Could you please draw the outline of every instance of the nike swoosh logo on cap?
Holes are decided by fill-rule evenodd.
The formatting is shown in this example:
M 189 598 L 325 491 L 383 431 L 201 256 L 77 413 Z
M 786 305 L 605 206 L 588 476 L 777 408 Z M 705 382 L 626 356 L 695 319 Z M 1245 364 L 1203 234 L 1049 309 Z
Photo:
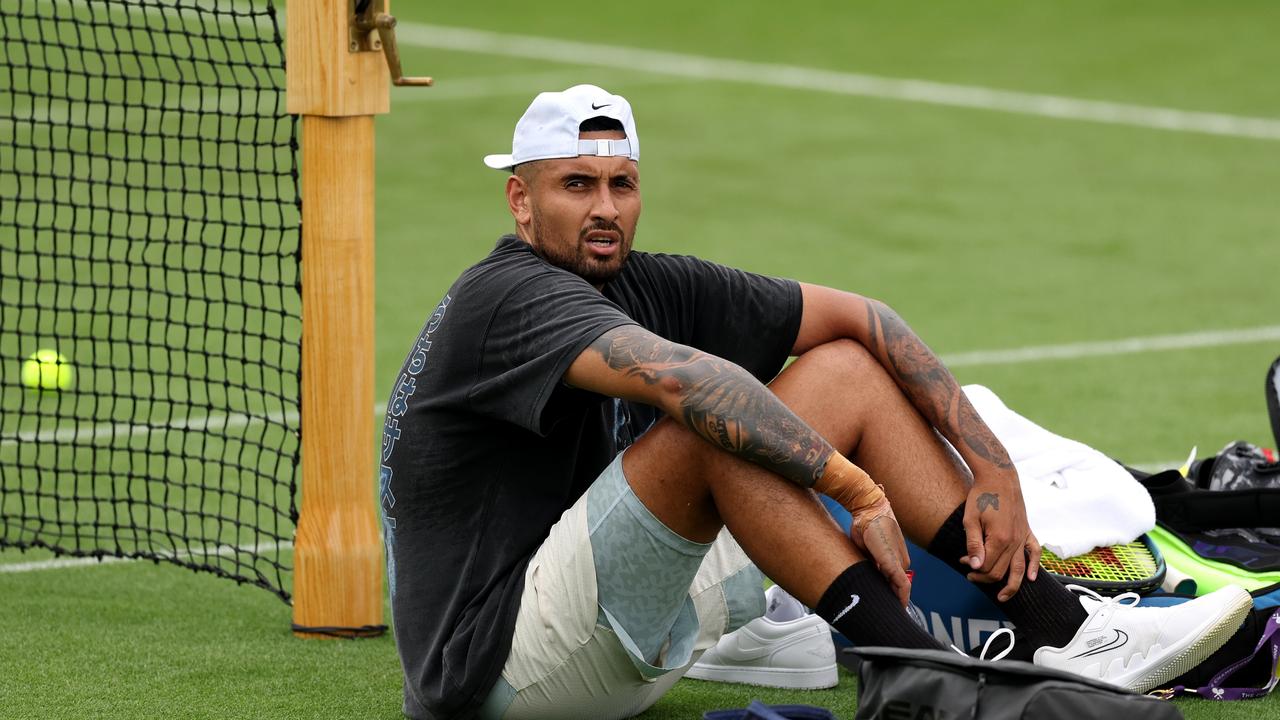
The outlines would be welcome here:
M 591 106 L 593 110 L 598 110 L 602 108 L 610 106 L 612 104 L 605 104 L 597 105 L 593 103 L 592 102 Z

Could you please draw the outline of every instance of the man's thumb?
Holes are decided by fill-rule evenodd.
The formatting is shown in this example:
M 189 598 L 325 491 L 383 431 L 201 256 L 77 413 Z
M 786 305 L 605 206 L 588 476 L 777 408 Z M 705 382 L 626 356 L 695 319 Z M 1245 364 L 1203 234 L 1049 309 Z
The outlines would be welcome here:
M 968 563 L 971 568 L 976 570 L 982 567 L 984 562 L 983 553 L 984 545 L 983 547 L 981 528 L 979 524 L 966 522 L 965 524 L 967 556 Z

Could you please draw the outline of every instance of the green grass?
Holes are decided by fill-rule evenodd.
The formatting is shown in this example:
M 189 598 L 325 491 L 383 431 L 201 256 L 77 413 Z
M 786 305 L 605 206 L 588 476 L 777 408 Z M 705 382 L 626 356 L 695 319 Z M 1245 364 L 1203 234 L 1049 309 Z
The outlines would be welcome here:
M 644 140 L 641 249 L 691 253 L 745 268 L 854 290 L 890 301 L 940 354 L 1280 324 L 1280 203 L 1280 143 L 1044 118 L 651 74 L 635 70 L 531 60 L 405 46 L 405 71 L 436 76 L 437 89 L 396 89 L 391 114 L 378 119 L 376 394 L 384 398 L 415 334 L 451 281 L 512 226 L 501 199 L 502 176 L 481 166 L 480 156 L 505 149 L 514 122 L 535 92 L 590 81 L 629 96 Z M 685 53 L 1202 111 L 1280 118 L 1280 94 L 1267 69 L 1280 65 L 1280 48 L 1271 38 L 1280 6 L 1260 1 L 1212 5 L 1188 1 L 1046 4 L 983 1 L 918 7 L 889 2 L 638 4 L 624 9 L 574 5 L 395 3 L 400 19 Z M 398 717 L 400 670 L 391 638 L 354 642 L 301 642 L 290 637 L 288 608 L 267 592 L 147 562 L 0 575 L 0 714 L 13 717 Z M 1009 405 L 1053 430 L 1136 464 L 1181 459 L 1194 444 L 1206 455 L 1233 439 L 1267 440 L 1268 426 L 1261 395 L 1262 373 L 1280 348 L 1275 342 L 1081 359 L 958 367 L 958 378 L 991 386 Z M 752 698 L 827 706 L 848 718 L 854 706 L 853 680 L 844 674 L 838 690 L 801 694 L 683 680 L 644 718 L 692 718 L 711 708 L 743 706 Z M 1228 704 L 1179 700 L 1179 708 L 1191 719 L 1279 716 L 1280 699 Z M 19 427 L 11 411 L 48 406 L 28 399 L 6 405 L 5 431 Z M 30 561 L 48 553 L 3 551 L 0 563 Z M 47 449 L 4 449 L 35 463 Z

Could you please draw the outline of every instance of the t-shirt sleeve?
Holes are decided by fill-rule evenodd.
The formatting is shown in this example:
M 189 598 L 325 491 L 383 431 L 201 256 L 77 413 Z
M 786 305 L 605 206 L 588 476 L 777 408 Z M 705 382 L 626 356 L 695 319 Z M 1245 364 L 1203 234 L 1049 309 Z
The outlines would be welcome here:
M 548 271 L 523 280 L 509 291 L 496 306 L 481 342 L 476 375 L 468 396 L 472 409 L 483 415 L 510 422 L 541 435 L 547 435 L 557 419 L 552 400 L 565 372 L 582 351 L 603 333 L 615 327 L 636 323 L 615 304 L 605 298 L 586 281 L 567 272 Z
M 690 257 L 676 257 L 689 277 L 692 299 L 687 311 L 692 314 L 692 336 L 688 344 L 736 363 L 750 372 L 762 382 L 769 382 L 781 369 L 789 356 L 798 334 L 802 312 L 802 299 L 799 284 L 795 281 L 757 274 Z

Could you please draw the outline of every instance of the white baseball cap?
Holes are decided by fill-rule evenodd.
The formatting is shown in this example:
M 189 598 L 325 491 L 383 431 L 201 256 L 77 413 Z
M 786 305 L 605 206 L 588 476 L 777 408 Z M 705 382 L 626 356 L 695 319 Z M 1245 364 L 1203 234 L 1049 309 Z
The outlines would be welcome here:
M 585 155 L 628 157 L 637 162 L 639 158 L 639 143 L 630 105 L 626 99 L 593 85 L 582 84 L 560 92 L 542 92 L 534 99 L 515 127 L 511 153 L 486 155 L 483 162 L 491 168 L 510 172 L 515 165 L 536 160 L 575 157 Z M 607 117 L 621 122 L 626 138 L 619 140 L 579 140 L 581 122 L 594 117 Z

